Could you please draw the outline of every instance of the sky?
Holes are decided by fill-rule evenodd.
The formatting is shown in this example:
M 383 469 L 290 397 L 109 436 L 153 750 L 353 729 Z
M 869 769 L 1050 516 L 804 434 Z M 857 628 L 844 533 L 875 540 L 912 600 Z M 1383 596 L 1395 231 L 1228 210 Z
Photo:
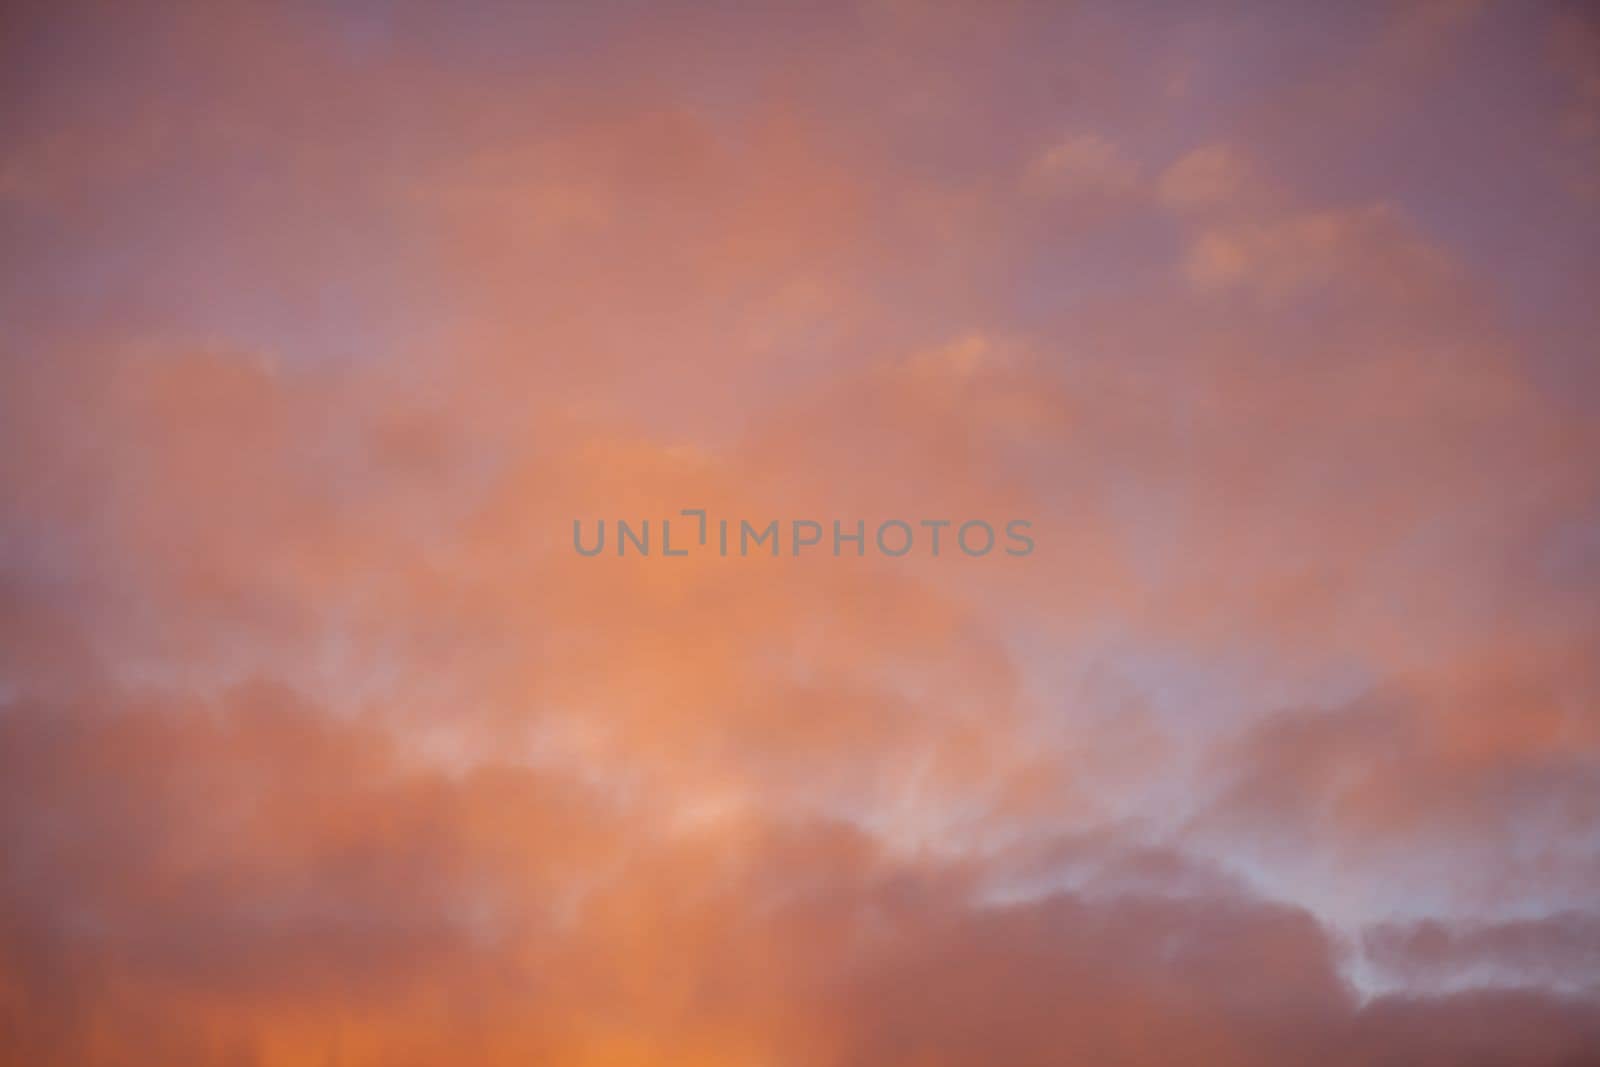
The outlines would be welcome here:
M 9 2 L 0 7 L 0 1063 L 44 1067 L 496 1067 L 973 1067 L 1594 1064 L 1600 1054 L 1600 20 L 1586 3 L 1435 0 L 1338 4 L 867 0 L 855 3 Z M 661 552 L 694 540 L 683 508 L 783 531 L 780 553 Z M 866 550 L 790 549 L 793 521 L 867 523 Z M 995 551 L 973 557 L 948 540 L 969 520 L 1001 532 Z M 876 550 L 871 531 L 898 518 L 920 539 L 904 557 Z M 614 552 L 618 520 L 655 527 L 652 554 Z M 614 539 L 595 557 L 574 550 L 574 522 Z M 1010 521 L 1028 522 L 1032 552 L 1004 552 Z M 922 521 L 950 520 L 937 556 Z

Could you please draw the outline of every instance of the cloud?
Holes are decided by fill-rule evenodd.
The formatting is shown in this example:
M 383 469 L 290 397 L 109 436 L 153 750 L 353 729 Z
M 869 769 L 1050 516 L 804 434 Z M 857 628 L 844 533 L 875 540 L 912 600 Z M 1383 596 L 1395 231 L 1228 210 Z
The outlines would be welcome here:
M 1365 14 L 1297 7 L 1251 21 L 1110 6 L 875 5 L 869 10 L 518 11 L 403 3 L 378 9 L 36 7 L 15 16 L 0 83 L 26 88 L 2 129 L 0 471 L 0 1025 L 15 1063 L 1049 1064 L 1068 1056 L 1131 1063 L 1579 1063 L 1596 1043 L 1590 887 L 1597 876 L 1596 441 L 1587 364 L 1561 345 L 1585 334 L 1589 227 L 1553 167 L 1460 166 L 1480 145 L 1453 117 L 1470 114 L 1570 163 L 1573 92 L 1551 97 L 1546 15 Z M 1039 548 L 1029 557 L 580 557 L 572 521 L 663 521 L 690 506 L 733 520 L 1029 519 Z M 1408 43 L 1440 22 L 1455 36 L 1419 65 Z
M 889 856 L 867 835 L 839 823 L 743 819 L 661 837 L 649 812 L 560 773 L 498 764 L 455 775 L 410 762 L 376 722 L 337 723 L 284 690 L 256 684 L 201 709 L 172 694 L 102 694 L 78 705 L 12 705 L 1 722 L 6 758 L 4 1004 L 13 1052 L 32 1062 L 139 1062 L 149 1053 L 209 1064 L 240 1054 L 293 1056 L 338 1046 L 354 1063 L 423 1061 L 455 1042 L 493 1059 L 534 1053 L 580 1062 L 629 1050 L 671 1063 L 673 1057 L 848 1064 L 919 1055 L 950 1063 L 1053 1062 L 1064 1040 L 1083 1052 L 1157 1064 L 1185 1050 L 1203 1062 L 1280 1062 L 1291 1046 L 1336 1063 L 1366 1046 L 1427 1059 L 1444 1025 L 1462 1056 L 1524 1049 L 1533 1063 L 1572 1063 L 1593 1036 L 1592 1018 L 1563 1000 L 1523 995 L 1485 1017 L 1472 997 L 1380 1001 L 1360 1008 L 1338 978 L 1334 945 L 1309 915 L 1219 885 L 1179 898 L 1130 889 L 1092 896 L 1065 892 L 1003 906 L 980 901 L 967 865 Z M 1542 1017 L 1538 1042 L 1527 1044 L 1526 1013 Z M 111 1035 L 145 1033 L 139 1048 Z
M 1387 207 L 1380 205 L 1360 209 L 1310 213 L 1272 221 L 1206 229 L 1191 245 L 1184 264 L 1185 277 L 1201 290 L 1251 289 L 1270 297 L 1281 297 L 1284 293 L 1349 285 L 1380 286 L 1398 298 L 1438 288 L 1452 268 L 1448 258 L 1415 237 Z
M 1097 134 L 1086 133 L 1067 137 L 1042 150 L 1029 166 L 1026 179 L 1030 185 L 1044 193 L 1068 196 L 1119 196 L 1136 190 L 1140 180 L 1138 168 L 1112 142 Z
M 1595 977 L 1593 964 L 1600 945 L 1600 916 L 1578 912 L 1562 912 L 1534 919 L 1487 922 L 1444 923 L 1434 919 L 1412 924 L 1386 923 L 1366 932 L 1362 943 L 1369 958 L 1379 967 L 1409 984 L 1456 981 L 1490 986 L 1523 983 L 1545 988 L 1563 987 L 1592 994 Z
M 1172 164 L 1163 172 L 1159 184 L 1160 198 L 1178 210 L 1192 210 L 1226 204 L 1246 193 L 1250 177 L 1247 164 L 1225 145 L 1215 144 L 1195 149 Z

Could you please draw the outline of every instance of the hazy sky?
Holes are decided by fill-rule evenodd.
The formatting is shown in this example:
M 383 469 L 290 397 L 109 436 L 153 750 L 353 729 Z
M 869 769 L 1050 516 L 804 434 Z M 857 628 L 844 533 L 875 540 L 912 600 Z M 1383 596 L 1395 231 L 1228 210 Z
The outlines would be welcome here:
M 1198 3 L 876 0 L 853 3 L 10 2 L 0 7 L 0 1063 L 32 1066 L 922 1067 L 1585 1064 L 1600 1056 L 1600 25 L 1586 3 Z M 1031 520 L 1032 555 L 782 556 L 580 557 L 572 521 L 662 520 L 686 507 L 739 521 Z

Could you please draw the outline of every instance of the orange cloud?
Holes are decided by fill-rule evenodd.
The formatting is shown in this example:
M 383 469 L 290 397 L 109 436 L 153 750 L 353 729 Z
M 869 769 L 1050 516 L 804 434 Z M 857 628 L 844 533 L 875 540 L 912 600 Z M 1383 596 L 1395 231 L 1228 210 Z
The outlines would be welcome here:
M 1578 1064 L 1597 1043 L 1592 952 L 1600 778 L 1592 391 L 1592 204 L 1569 179 L 1582 158 L 1583 63 L 1550 13 L 1435 5 L 1368 15 L 1294 5 L 1241 23 L 1221 13 L 954 3 L 653 11 L 399 4 L 379 8 L 32 6 L 9 18 L 0 88 L 17 101 L 0 134 L 0 848 L 0 1063 L 1021 1065 L 1068 1062 Z M 1029 520 L 1030 556 L 942 554 L 579 555 L 573 521 L 689 522 L 682 508 L 736 521 Z

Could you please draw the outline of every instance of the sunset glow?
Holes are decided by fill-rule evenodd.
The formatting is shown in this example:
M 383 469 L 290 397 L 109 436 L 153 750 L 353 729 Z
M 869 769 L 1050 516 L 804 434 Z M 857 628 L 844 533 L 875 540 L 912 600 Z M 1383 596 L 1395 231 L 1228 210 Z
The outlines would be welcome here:
M 1172 3 L 919 0 L 796 2 L 0 2 L 0 1063 L 20 1067 L 1301 1067 L 1600 1064 L 1600 21 L 1592 4 L 1549 2 Z

